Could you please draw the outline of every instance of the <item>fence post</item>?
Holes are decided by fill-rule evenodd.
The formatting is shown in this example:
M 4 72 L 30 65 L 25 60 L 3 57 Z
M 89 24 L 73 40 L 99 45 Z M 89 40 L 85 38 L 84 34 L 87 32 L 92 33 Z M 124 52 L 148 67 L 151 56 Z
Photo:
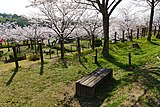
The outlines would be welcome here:
M 139 39 L 139 29 L 137 29 L 137 39 Z
M 156 36 L 156 25 L 154 31 L 154 36 Z
M 5 62 L 8 63 L 7 57 L 5 57 Z
M 80 47 L 80 38 L 78 36 L 77 41 L 77 48 L 79 61 L 80 61 L 81 48 Z
M 60 47 L 61 53 L 61 58 L 63 61 L 64 57 L 65 50 L 64 47 L 64 37 L 63 36 L 65 35 L 61 34 L 60 43 L 61 49 Z
M 131 54 L 130 52 L 128 58 L 129 56 L 129 65 L 131 68 Z
M 19 66 L 18 61 L 16 50 L 16 47 L 12 47 L 14 55 L 14 59 L 16 67 L 17 70 Z
M 94 51 L 95 45 L 95 37 L 93 33 L 92 38 L 92 48 Z
M 116 37 L 117 39 L 116 35 L 117 37 L 117 32 L 115 32 L 115 44 L 116 42 Z
M 95 61 L 95 63 L 98 63 L 98 59 L 97 61 L 98 55 L 97 54 L 98 52 L 96 48 L 96 50 Z
M 49 52 L 50 58 L 51 60 L 51 51 L 52 51 L 50 47 Z
M 132 34 L 133 30 L 131 29 L 130 41 L 132 41 L 133 35 Z
M 41 60 L 41 64 L 45 63 L 44 62 L 43 55 L 42 47 L 42 43 L 39 43 L 40 52 Z
M 88 49 L 90 45 L 88 42 Z
M 124 44 L 124 40 L 125 32 L 123 29 L 122 38 L 123 40 L 122 41 Z
M 9 46 L 10 48 L 9 40 L 7 40 L 8 47 L 8 51 L 9 53 L 10 49 Z

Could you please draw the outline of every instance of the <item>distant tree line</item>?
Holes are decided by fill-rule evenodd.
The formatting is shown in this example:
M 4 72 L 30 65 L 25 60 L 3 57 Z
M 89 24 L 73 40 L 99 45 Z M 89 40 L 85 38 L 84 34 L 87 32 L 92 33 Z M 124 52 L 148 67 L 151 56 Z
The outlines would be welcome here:
M 18 14 L 15 14 L 11 15 L 13 14 L 0 13 L 0 23 L 5 23 L 10 22 L 8 23 L 15 22 L 15 24 L 16 24 L 21 27 L 28 26 L 30 24 L 28 19 L 26 17 L 17 15 Z

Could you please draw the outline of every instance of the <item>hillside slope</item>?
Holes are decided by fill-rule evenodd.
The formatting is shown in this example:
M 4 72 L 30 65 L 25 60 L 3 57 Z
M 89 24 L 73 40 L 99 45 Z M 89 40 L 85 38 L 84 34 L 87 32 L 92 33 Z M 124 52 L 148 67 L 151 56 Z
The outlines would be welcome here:
M 119 42 L 115 44 L 111 44 L 110 49 L 110 55 L 105 59 L 101 54 L 101 48 L 98 48 L 98 64 L 95 64 L 93 57 L 96 51 L 88 50 L 83 50 L 81 58 L 81 62 L 78 61 L 77 53 L 72 53 L 68 54 L 63 62 L 58 58 L 49 59 L 45 57 L 45 61 L 44 65 L 40 65 L 40 61 L 31 62 L 27 60 L 19 61 L 20 67 L 18 71 L 14 69 L 15 67 L 14 63 L 0 64 L 0 106 L 6 107 L 11 106 L 16 106 L 47 107 L 51 106 L 56 107 L 67 107 L 71 106 L 76 107 L 106 107 L 115 107 L 122 106 L 120 107 L 137 106 L 148 107 L 152 106 L 155 107 L 160 106 L 160 68 L 160 40 L 153 38 L 151 44 L 144 39 L 134 40 L 134 42 L 127 42 L 123 43 Z M 96 97 L 91 99 L 75 97 L 75 83 L 78 79 L 87 74 L 91 72 L 98 67 L 105 67 L 113 69 L 114 73 L 112 82 L 106 84 L 106 86 L 99 87 L 98 93 Z M 128 66 L 128 54 L 130 51 L 132 58 L 132 68 Z M 138 43 L 141 49 L 133 48 L 131 45 L 134 43 Z

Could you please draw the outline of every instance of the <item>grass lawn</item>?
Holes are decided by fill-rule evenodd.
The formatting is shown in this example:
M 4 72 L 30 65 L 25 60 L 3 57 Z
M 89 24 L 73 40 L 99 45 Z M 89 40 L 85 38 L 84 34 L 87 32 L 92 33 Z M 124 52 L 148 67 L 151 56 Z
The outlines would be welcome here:
M 70 53 L 65 57 L 65 61 L 61 61 L 58 57 L 50 59 L 48 55 L 44 55 L 45 64 L 41 65 L 40 60 L 34 62 L 27 60 L 19 61 L 20 68 L 17 71 L 15 68 L 15 63 L 10 63 L 4 64 L 0 61 L 0 107 L 9 107 L 7 106 L 15 107 L 19 106 L 21 107 L 25 106 L 26 107 L 71 107 L 119 107 L 117 106 L 126 107 L 134 106 L 143 107 L 155 107 L 160 106 L 160 44 L 160 40 L 153 38 L 151 44 L 144 39 L 134 40 L 134 42 L 127 42 L 123 43 L 119 42 L 110 45 L 110 55 L 105 58 L 101 55 L 102 48 L 98 48 L 98 64 L 95 64 L 93 58 L 95 51 L 87 49 L 82 52 L 81 62 L 78 61 L 78 57 L 77 53 Z M 75 97 L 75 82 L 83 76 L 91 72 L 98 67 L 105 67 L 113 69 L 114 73 L 112 82 L 108 83 L 104 86 L 98 88 L 96 98 L 87 99 L 87 98 Z M 130 51 L 132 58 L 132 70 L 128 70 L 128 54 Z M 132 48 L 131 44 L 135 42 L 139 44 L 141 48 L 140 49 Z

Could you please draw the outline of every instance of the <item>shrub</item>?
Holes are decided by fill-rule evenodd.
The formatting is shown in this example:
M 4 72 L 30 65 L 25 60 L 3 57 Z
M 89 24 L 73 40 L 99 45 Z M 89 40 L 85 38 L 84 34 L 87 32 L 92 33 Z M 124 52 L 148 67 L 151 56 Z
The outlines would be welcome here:
M 18 53 L 17 52 L 17 57 L 19 61 L 22 60 L 26 59 L 26 54 Z M 9 58 L 12 60 L 14 60 L 14 54 L 13 53 L 9 55 Z
M 40 59 L 39 56 L 40 55 L 30 55 L 28 59 L 31 61 L 35 61 Z
M 95 41 L 95 47 L 98 47 L 102 46 L 102 40 L 98 39 L 96 40 Z

